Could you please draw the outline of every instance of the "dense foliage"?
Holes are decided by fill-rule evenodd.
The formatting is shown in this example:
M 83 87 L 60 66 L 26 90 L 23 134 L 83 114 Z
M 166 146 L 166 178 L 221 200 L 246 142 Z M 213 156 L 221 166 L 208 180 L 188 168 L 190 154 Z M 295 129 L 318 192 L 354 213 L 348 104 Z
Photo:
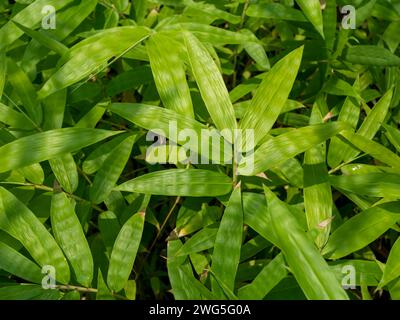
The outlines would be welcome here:
M 390 0 L 83 0 L 0 0 L 0 299 L 345 299 L 400 298 L 400 129 L 400 0 Z M 202 145 L 206 141 L 217 142 L 210 147 Z

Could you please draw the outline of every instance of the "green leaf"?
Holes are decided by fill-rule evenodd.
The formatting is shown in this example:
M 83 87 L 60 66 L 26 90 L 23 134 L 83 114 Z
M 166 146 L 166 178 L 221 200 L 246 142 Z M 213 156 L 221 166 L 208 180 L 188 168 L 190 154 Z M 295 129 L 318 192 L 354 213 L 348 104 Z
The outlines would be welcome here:
M 365 137 L 358 134 L 353 133 L 349 131 L 344 131 L 339 134 L 342 136 L 354 147 L 370 155 L 376 159 L 393 167 L 398 169 L 400 166 L 400 157 L 391 151 L 380 144 Z
M 0 103 L 0 122 L 15 128 L 19 128 L 28 130 L 34 128 L 34 125 L 27 116 L 5 105 Z
M 104 244 L 109 254 L 111 254 L 114 243 L 116 239 L 121 228 L 120 224 L 117 217 L 113 212 L 109 211 L 105 211 L 100 214 L 98 218 L 98 224 L 101 236 Z
M 301 288 L 308 299 L 324 299 L 347 300 L 347 295 L 316 248 L 294 218 L 291 213 L 279 199 L 268 189 L 264 187 L 268 207 L 271 217 L 272 225 L 279 240 L 279 245 L 290 268 Z
M 238 294 L 239 299 L 244 300 L 262 300 L 280 281 L 286 277 L 288 272 L 286 268 L 282 254 L 279 254 L 270 262 L 266 265 L 251 283 L 244 286 L 239 289 Z
M 283 162 L 299 154 L 304 152 L 312 147 L 321 143 L 340 132 L 346 128 L 346 124 L 339 122 L 332 122 L 334 123 L 320 124 L 292 130 L 276 137 L 270 138 L 255 151 L 254 155 L 250 154 L 242 159 L 239 165 L 238 172 L 243 175 L 253 175 L 274 167 Z
M 242 146 L 244 151 L 250 150 L 261 141 L 273 126 L 286 103 L 299 69 L 302 57 L 303 46 L 290 53 L 273 66 L 273 68 L 267 73 L 256 92 L 240 123 L 241 129 L 254 129 L 254 146 L 250 142 Z M 243 140 L 243 143 L 248 142 Z
M 69 283 L 70 274 L 68 264 L 60 248 L 45 227 L 31 211 L 11 193 L 0 186 L 0 228 L 15 238 L 19 240 L 36 262 L 41 266 L 50 265 L 54 267 L 56 271 L 57 281 L 64 283 Z
M 33 39 L 34 39 L 44 46 L 53 51 L 61 56 L 62 56 L 68 52 L 68 48 L 60 42 L 48 36 L 44 33 L 38 32 L 26 27 L 23 25 L 15 21 L 13 21 L 14 24 L 25 33 L 28 35 Z
M 88 156 L 83 163 L 82 167 L 83 171 L 87 174 L 92 174 L 98 171 L 102 166 L 105 161 L 112 153 L 118 145 L 128 137 L 128 134 L 124 133 L 100 145 L 92 152 Z
M 235 279 L 240 257 L 240 251 L 242 243 L 243 223 L 243 212 L 240 185 L 237 185 L 232 193 L 224 213 L 216 236 L 212 258 L 212 262 L 211 269 L 214 275 L 227 286 L 227 288 L 233 292 L 235 285 Z M 212 289 L 219 297 L 223 296 L 218 284 L 212 281 Z
M 217 27 L 212 26 L 199 23 L 187 22 L 183 23 L 179 23 L 163 27 L 163 32 L 170 33 L 174 36 L 180 41 L 184 36 L 182 34 L 182 30 L 186 30 L 191 32 L 194 35 L 202 42 L 206 43 L 210 43 L 214 45 L 231 44 L 240 44 L 244 45 L 249 42 L 258 41 L 253 34 L 250 34 L 246 32 L 242 33 L 234 32 Z M 169 31 L 174 29 L 174 32 Z
M 11 247 L 4 243 L 0 242 L 0 269 L 10 273 L 18 277 L 34 283 L 41 283 L 43 276 L 40 269 L 37 264 L 36 264 L 27 258 L 22 254 Z
M 7 62 L 5 53 L 0 51 L 0 100 L 2 97 L 4 88 L 6 80 L 7 68 Z
M 268 19 L 279 19 L 283 20 L 304 22 L 307 21 L 305 17 L 300 10 L 297 10 L 286 6 L 279 3 L 262 3 L 258 4 L 251 4 L 248 8 L 246 12 L 247 16 Z
M 0 299 L 3 300 L 33 300 L 37 299 L 40 295 L 46 293 L 46 290 L 41 287 L 42 286 L 36 285 L 28 284 L 24 284 L 22 285 L 18 285 L 0 288 Z
M 27 114 L 32 120 L 34 124 L 39 125 L 42 120 L 42 108 L 37 99 L 36 91 L 30 80 L 23 70 L 10 58 L 7 61 L 7 76 L 9 81 L 13 87 L 16 93 L 20 99 Z
M 18 139 L 5 145 L 0 148 L 0 172 L 4 172 L 20 168 L 35 163 L 55 158 L 69 152 L 73 152 L 119 133 L 118 131 L 110 131 L 94 129 L 64 128 L 62 129 L 57 129 L 39 133 Z
M 211 130 L 201 123 L 189 117 L 176 113 L 175 111 L 150 105 L 140 104 L 117 103 L 111 105 L 110 110 L 139 126 L 151 131 L 159 135 L 164 136 L 176 143 L 181 145 L 186 149 L 198 154 L 203 158 L 212 160 L 213 163 L 227 161 L 232 159 L 232 148 L 226 147 L 226 143 L 216 130 Z M 219 148 L 211 148 L 211 153 L 209 145 L 215 146 L 215 142 Z
M 141 239 L 144 226 L 145 213 L 144 211 L 135 214 L 123 225 L 115 241 L 111 255 L 107 278 L 107 282 L 109 286 L 113 291 L 118 292 L 123 289 L 131 273 Z
M 218 229 L 217 225 L 206 226 L 206 227 L 199 231 L 188 240 L 184 244 L 177 252 L 177 256 L 184 256 L 203 251 L 214 247 L 215 240 L 217 235 Z
M 400 217 L 400 205 L 396 202 L 392 202 L 370 208 L 356 215 L 348 220 L 336 229 L 330 238 L 322 253 L 330 259 L 338 259 L 363 248 L 375 240 L 396 223 Z
M 53 172 L 57 180 L 65 191 L 69 193 L 73 193 L 77 189 L 79 181 L 78 173 L 76 164 L 73 157 L 69 152 L 59 157 L 49 160 L 50 165 Z
M 220 173 L 212 171 L 197 169 L 171 169 L 151 173 L 143 175 L 119 185 L 116 190 L 122 191 L 143 193 L 148 194 L 174 196 L 188 196 L 195 197 L 223 195 L 229 193 L 232 188 L 232 182 L 230 178 Z
M 39 91 L 38 95 L 42 99 L 57 91 L 67 87 L 89 76 L 95 72 L 111 58 L 122 54 L 136 45 L 148 37 L 149 32 L 146 28 L 127 26 L 125 27 L 118 27 L 102 31 L 80 42 L 69 50 L 68 58 L 70 57 L 62 67 L 55 72 Z M 112 41 L 117 38 L 119 41 Z
M 125 167 L 130 155 L 133 145 L 139 136 L 136 135 L 132 135 L 120 143 L 107 158 L 102 165 L 100 169 L 97 173 L 91 188 L 90 191 L 90 197 L 93 202 L 97 204 L 103 202 L 108 196 L 111 192 L 118 180 L 122 172 Z
M 400 58 L 392 53 L 388 50 L 384 48 L 376 46 L 370 45 L 356 45 L 348 48 L 345 52 L 345 59 L 349 62 L 356 64 L 376 66 L 400 66 Z
M 323 19 L 322 14 L 320 1 L 318 0 L 296 0 L 297 3 L 300 7 L 307 18 L 313 25 L 322 37 L 324 37 Z
M 323 12 L 323 23 L 325 39 L 325 42 L 328 50 L 331 51 L 333 50 L 335 40 L 336 36 L 337 20 L 337 5 L 336 0 L 327 0 L 326 2 L 326 6 Z
M 23 35 L 23 31 L 18 28 L 13 22 L 15 21 L 20 23 L 29 28 L 35 27 L 43 18 L 42 10 L 46 5 L 53 6 L 56 11 L 59 10 L 73 2 L 73 0 L 37 0 L 19 12 L 11 19 L 14 21 L 9 21 L 0 29 L 0 51 L 6 48 Z
M 387 136 L 389 140 L 399 153 L 400 151 L 400 131 L 397 129 L 391 126 L 383 124 L 384 129 L 385 127 L 386 132 L 386 136 Z
M 398 238 L 395 243 L 393 245 L 391 249 L 387 260 L 384 269 L 382 278 L 379 284 L 379 287 L 382 287 L 386 285 L 391 281 L 399 277 L 400 275 L 400 242 Z
M 387 197 L 395 199 L 400 199 L 400 174 L 380 173 L 367 173 L 365 174 L 359 174 L 347 176 L 344 175 L 340 176 L 330 176 L 329 179 L 330 183 L 336 188 L 357 194 L 372 197 Z
M 189 33 L 185 33 L 184 39 L 188 53 L 188 57 L 192 71 L 207 109 L 216 127 L 221 131 L 225 129 L 232 130 L 237 127 L 234 110 L 227 90 L 219 70 L 212 58 L 204 46 L 194 36 Z M 233 142 L 232 135 L 221 133 L 229 142 Z
M 356 129 L 357 124 L 359 119 L 360 111 L 360 104 L 357 99 L 351 97 L 347 97 L 344 102 L 340 110 L 338 120 L 347 123 L 352 129 Z M 346 154 L 351 154 L 351 147 L 343 141 L 338 137 L 332 137 L 331 141 L 329 145 L 328 159 L 327 160 L 330 167 L 334 168 L 338 166 L 342 161 Z M 354 90 L 358 90 L 359 86 L 359 80 L 356 80 L 353 86 Z
M 312 148 L 305 152 L 304 159 L 304 204 L 308 227 L 308 230 L 317 230 L 317 236 L 315 240 L 316 244 L 320 248 L 324 246 L 328 239 L 331 225 L 330 221 L 332 214 L 332 194 L 328 178 L 328 172 L 325 164 L 326 154 L 326 144 L 324 143 Z M 322 116 L 318 108 L 318 105 L 314 105 L 310 121 L 311 124 L 314 123 L 322 122 Z
M 155 34 L 147 41 L 146 46 L 155 82 L 159 93 L 165 107 L 188 117 L 194 117 L 193 108 L 188 84 L 187 84 L 184 64 L 180 57 L 179 47 L 174 44 L 172 39 L 161 34 Z
M 55 192 L 53 195 L 51 205 L 51 222 L 53 234 L 66 256 L 72 268 L 74 275 L 79 283 L 87 287 L 90 287 L 93 276 L 93 260 L 91 252 L 81 225 L 75 212 L 73 202 L 62 192 Z
M 325 92 L 332 95 L 346 96 L 349 97 L 360 98 L 359 95 L 351 85 L 347 82 L 339 78 L 335 77 L 331 77 L 325 84 L 323 90 Z

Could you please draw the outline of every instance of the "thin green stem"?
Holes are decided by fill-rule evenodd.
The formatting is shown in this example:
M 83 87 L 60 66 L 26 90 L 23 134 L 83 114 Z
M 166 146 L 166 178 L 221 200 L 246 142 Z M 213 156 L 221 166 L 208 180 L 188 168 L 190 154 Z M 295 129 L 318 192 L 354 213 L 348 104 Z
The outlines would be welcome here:
M 173 205 L 170 209 L 165 218 L 161 226 L 157 232 L 157 234 L 150 247 L 146 255 L 143 260 L 142 260 L 140 265 L 137 270 L 135 279 L 138 279 L 139 275 L 141 272 L 143 268 L 145 263 L 150 255 L 155 245 L 161 236 L 167 223 L 172 215 L 172 214 L 177 206 L 181 199 L 181 198 L 182 197 L 178 196 L 175 201 Z

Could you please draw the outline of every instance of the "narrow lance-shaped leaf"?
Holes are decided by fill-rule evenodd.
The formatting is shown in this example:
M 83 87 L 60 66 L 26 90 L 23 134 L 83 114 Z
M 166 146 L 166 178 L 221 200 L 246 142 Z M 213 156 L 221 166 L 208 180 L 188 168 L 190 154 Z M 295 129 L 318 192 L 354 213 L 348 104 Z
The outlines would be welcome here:
M 400 130 L 388 125 L 383 125 L 386 131 L 386 136 L 387 136 L 389 140 L 399 153 L 400 151 Z
M 363 248 L 375 240 L 396 223 L 400 218 L 400 207 L 398 202 L 391 202 L 370 208 L 356 215 L 348 220 L 336 229 L 330 238 L 322 253 L 331 259 L 338 259 Z
M 202 42 L 206 43 L 210 43 L 214 45 L 231 44 L 245 44 L 254 41 L 254 37 L 248 34 L 239 32 L 235 32 L 201 23 L 189 22 L 180 23 L 167 25 L 162 28 L 163 32 L 173 34 L 180 41 L 183 37 L 182 30 L 187 30 L 191 32 L 198 39 Z M 173 33 L 169 30 L 174 30 Z
M 111 255 L 107 278 L 107 282 L 109 286 L 113 291 L 118 292 L 123 289 L 131 273 L 136 256 L 142 236 L 145 217 L 145 211 L 134 214 L 124 225 L 123 225 L 115 241 Z
M 73 152 L 119 133 L 118 131 L 111 131 L 96 129 L 63 128 L 39 133 L 18 139 L 5 145 L 0 148 L 0 172 L 4 172 L 16 169 L 35 163 L 55 158 L 69 152 Z
M 358 134 L 353 133 L 349 131 L 344 131 L 339 134 L 342 136 L 354 147 L 370 155 L 374 158 L 395 168 L 400 169 L 400 157 L 390 150 L 382 145 L 376 142 Z
M 215 240 L 217 235 L 218 229 L 216 225 L 212 225 L 204 228 L 191 237 L 176 253 L 178 256 L 189 255 L 198 252 L 206 250 L 214 247 Z
M 20 278 L 36 283 L 41 283 L 43 276 L 40 269 L 37 265 L 22 254 L 11 247 L 4 243 L 0 242 L 0 269 L 10 273 Z
M 6 77 L 7 71 L 7 63 L 6 56 L 4 52 L 0 52 L 0 100 L 2 97 L 5 84 Z
M 102 101 L 97 104 L 76 123 L 74 127 L 77 128 L 95 128 L 98 122 L 100 121 L 106 110 L 104 107 L 109 105 L 110 101 Z
M 290 212 L 286 207 L 276 196 L 272 191 L 265 187 L 264 189 L 273 227 L 279 240 L 279 245 L 291 270 L 304 293 L 308 299 L 315 299 L 319 300 L 324 299 L 347 300 L 347 295 L 341 287 L 339 283 L 325 261 L 307 235 L 301 228 Z
M 250 284 L 244 286 L 239 289 L 238 294 L 239 299 L 246 300 L 262 300 L 281 280 L 287 276 L 288 272 L 285 265 L 284 259 L 282 254 L 279 254 L 261 270 L 261 271 Z
M 313 25 L 318 32 L 319 32 L 322 37 L 324 37 L 323 19 L 322 14 L 320 1 L 318 0 L 296 0 L 296 1 L 302 10 L 304 14 L 307 18 Z
M 247 16 L 268 19 L 276 19 L 292 21 L 306 22 L 307 21 L 305 17 L 301 11 L 289 7 L 279 3 L 261 3 L 257 4 L 251 4 L 248 8 L 246 12 Z
M 183 61 L 180 57 L 179 46 L 174 45 L 173 41 L 176 41 L 159 33 L 151 36 L 146 45 L 152 71 L 157 88 L 165 107 L 176 111 L 176 112 L 189 117 L 194 117 L 193 109 L 189 87 L 187 83 Z
M 314 125 L 293 130 L 270 139 L 258 148 L 253 155 L 249 155 L 243 158 L 239 165 L 238 174 L 249 175 L 253 175 L 274 167 L 279 163 L 283 162 L 325 141 L 331 137 L 346 129 L 346 124 L 339 122 L 335 122 L 331 123 Z
M 273 66 L 271 70 L 267 73 L 256 92 L 240 123 L 241 129 L 254 129 L 254 145 L 243 140 L 243 151 L 252 150 L 265 136 L 273 126 L 286 103 L 299 69 L 302 57 L 303 46 L 290 53 Z
M 356 64 L 378 66 L 386 67 L 393 66 L 400 66 L 400 57 L 395 55 L 385 48 L 371 45 L 358 45 L 348 48 L 345 52 L 345 59 L 349 62 Z
M 389 90 L 378 102 L 374 107 L 369 113 L 356 133 L 361 136 L 362 136 L 368 139 L 372 139 L 376 134 L 383 123 L 388 112 L 392 98 L 393 94 L 393 90 Z M 352 159 L 358 155 L 358 151 L 353 149 L 346 149 L 346 154 L 344 154 L 343 159 L 344 161 L 348 161 Z
M 147 29 L 140 27 L 125 26 L 104 30 L 97 34 L 78 43 L 75 47 L 71 48 L 68 55 L 70 58 L 64 65 L 55 72 L 38 93 L 40 98 L 42 99 L 55 92 L 71 85 L 89 76 L 105 63 L 113 56 L 118 56 L 128 49 L 133 47 L 139 43 L 147 37 L 149 33 Z M 119 41 L 112 41 L 117 38 Z
M 52 230 L 55 238 L 61 247 L 71 265 L 74 274 L 78 282 L 86 287 L 90 287 L 93 276 L 93 268 L 94 268 L 92 255 L 80 222 L 75 212 L 73 202 L 67 198 L 66 194 L 62 192 L 55 192 L 53 195 L 51 205 L 51 220 Z
M 164 136 L 176 143 L 182 145 L 185 149 L 197 154 L 201 154 L 202 158 L 211 160 L 214 164 L 232 159 L 232 148 L 230 144 L 223 140 L 222 136 L 215 130 L 210 130 L 203 124 L 189 117 L 179 114 L 172 110 L 154 106 L 142 104 L 116 103 L 111 105 L 110 110 L 115 113 L 139 126 L 151 131 L 159 135 Z M 215 147 L 210 149 L 210 144 Z
M 61 56 L 62 56 L 68 52 L 68 47 L 67 47 L 60 42 L 50 37 L 44 33 L 41 33 L 26 27 L 23 25 L 15 21 L 13 21 L 14 24 L 25 33 L 33 39 L 37 41 L 44 46 L 53 51 Z
M 212 257 L 212 263 L 211 268 L 215 276 L 221 281 L 232 291 L 234 291 L 236 274 L 240 258 L 240 251 L 242 242 L 243 224 L 243 212 L 241 196 L 241 189 L 239 184 L 233 191 L 228 204 L 223 215 L 216 237 Z M 217 293 L 218 297 L 223 297 L 223 293 L 218 284 L 213 281 L 212 286 L 213 292 Z
M 122 141 L 126 139 L 129 134 L 123 133 L 112 139 L 100 145 L 92 152 L 88 156 L 84 161 L 82 167 L 83 171 L 87 174 L 92 174 L 96 172 L 100 169 L 107 158 L 111 155 L 113 151 Z
M 239 31 L 241 32 L 240 33 L 247 35 L 251 38 L 254 38 L 254 41 L 249 41 L 244 44 L 244 48 L 251 58 L 256 62 L 258 67 L 263 69 L 264 70 L 268 70 L 271 68 L 269 59 L 265 50 L 262 43 L 258 41 L 257 37 L 249 30 L 247 29 L 243 29 Z
M 324 11 L 323 12 L 323 23 L 325 39 L 325 42 L 328 50 L 331 51 L 333 50 L 333 48 L 335 40 L 337 24 L 337 7 L 336 0 L 327 0 L 326 3 L 326 7 Z
M 42 288 L 42 286 L 30 284 L 26 285 L 21 284 L 12 286 L 5 287 L 1 287 L 0 290 L 0 299 L 3 300 L 33 300 L 37 299 L 40 295 L 46 293 L 46 289 Z
M 205 47 L 201 44 L 199 40 L 189 33 L 185 33 L 184 39 L 187 48 L 190 65 L 205 104 L 210 115 L 217 128 L 221 131 L 225 129 L 231 130 L 235 129 L 237 125 L 233 106 L 230 100 L 229 95 L 221 74 L 217 66 L 208 52 Z M 233 142 L 233 133 L 223 135 L 229 142 Z
M 306 151 L 304 157 L 304 203 L 307 220 L 308 230 L 317 230 L 317 236 L 315 240 L 317 246 L 321 248 L 326 242 L 329 236 L 330 228 L 330 219 L 332 215 L 332 195 L 328 177 L 328 172 L 325 164 L 326 154 L 326 144 L 324 143 Z M 316 103 L 313 109 L 310 121 L 311 124 L 314 123 L 322 122 L 322 116 Z
M 93 202 L 97 204 L 105 200 L 108 196 L 114 187 L 124 168 L 129 158 L 134 143 L 137 139 L 139 135 L 132 135 L 126 139 L 118 145 L 104 162 L 102 166 L 96 175 L 91 188 L 90 193 L 90 197 Z
M 69 193 L 73 193 L 77 189 L 79 181 L 77 166 L 71 153 L 66 153 L 58 157 L 49 160 L 49 163 L 56 178 L 64 190 Z M 43 99 L 44 115 L 44 122 L 43 126 L 46 130 L 57 129 L 61 128 L 63 123 L 67 94 L 67 90 L 61 90 Z
M 109 254 L 111 254 L 114 243 L 116 239 L 121 228 L 118 218 L 113 212 L 109 211 L 105 211 L 100 214 L 98 218 L 98 224 L 101 236 L 104 244 Z
M 400 199 L 400 174 L 389 173 L 371 172 L 371 173 L 351 175 L 333 176 L 329 177 L 330 183 L 336 188 L 357 194 L 372 197 L 387 197 L 396 199 Z
M 66 102 L 67 98 L 67 89 L 61 90 L 49 96 L 42 101 L 44 113 L 44 121 L 42 126 L 44 130 L 58 129 L 62 128 L 64 118 Z
M 1 122 L 14 128 L 24 129 L 25 130 L 30 130 L 34 129 L 34 124 L 31 122 L 27 116 L 19 112 L 12 108 L 0 103 L 0 122 Z
M 53 6 L 56 11 L 68 5 L 74 1 L 72 0 L 65 0 L 61 1 L 57 0 L 36 0 L 28 6 L 19 12 L 13 17 L 13 21 L 18 22 L 29 28 L 33 28 L 38 22 L 42 21 L 43 17 L 42 11 L 45 6 Z M 8 21 L 0 30 L 0 51 L 2 50 L 11 44 L 16 40 L 23 35 L 23 31 L 18 28 L 12 21 Z
M 32 120 L 36 125 L 40 125 L 42 118 L 42 108 L 40 104 L 37 99 L 37 94 L 35 89 L 30 80 L 23 70 L 9 57 L 7 60 L 7 74 L 8 80 L 11 84 L 20 99 L 27 114 Z
M 68 264 L 60 248 L 54 239 L 46 229 L 45 227 L 31 211 L 11 193 L 0 186 L 0 228 L 8 233 L 15 238 L 19 240 L 36 262 L 41 266 L 50 265 L 56 269 L 57 281 L 64 283 L 68 283 L 70 278 L 70 273 Z
M 398 238 L 391 249 L 385 266 L 384 269 L 382 278 L 379 284 L 380 287 L 382 287 L 389 283 L 391 281 L 399 277 L 400 275 L 400 242 Z
M 208 170 L 194 169 L 171 169 L 151 173 L 143 175 L 119 185 L 115 190 L 158 195 L 202 197 L 203 196 L 214 196 L 223 195 L 229 193 L 232 187 L 232 182 L 230 178 L 224 174 Z
M 174 240 L 168 242 L 167 247 L 167 267 L 169 280 L 171 284 L 172 290 L 173 295 L 176 300 L 185 300 L 190 299 L 193 295 L 193 291 L 197 292 L 192 286 L 188 286 L 185 276 L 180 273 L 184 272 L 188 275 L 192 275 L 192 268 L 190 264 L 187 259 L 187 256 L 176 256 L 176 254 L 182 245 L 181 240 Z M 197 299 L 200 299 L 200 294 L 199 292 Z
M 341 109 L 339 115 L 338 120 L 347 123 L 352 129 L 356 129 L 357 124 L 359 119 L 360 111 L 360 104 L 356 98 L 352 97 L 347 97 L 344 102 Z M 331 141 L 329 145 L 328 158 L 327 160 L 330 167 L 333 168 L 337 167 L 342 161 L 344 159 L 345 155 L 351 153 L 351 146 L 348 145 L 338 137 L 332 137 Z M 357 79 L 352 87 L 357 91 L 359 88 L 359 79 Z
M 79 181 L 78 173 L 76 164 L 73 157 L 71 153 L 67 153 L 59 157 L 49 160 L 50 165 L 55 176 L 57 180 L 63 188 L 63 189 L 69 193 L 73 193 L 77 189 Z

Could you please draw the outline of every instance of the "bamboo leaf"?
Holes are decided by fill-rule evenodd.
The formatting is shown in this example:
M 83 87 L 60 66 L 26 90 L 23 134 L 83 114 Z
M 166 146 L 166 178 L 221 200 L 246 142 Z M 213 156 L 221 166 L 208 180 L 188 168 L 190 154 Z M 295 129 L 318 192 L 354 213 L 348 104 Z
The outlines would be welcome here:
M 151 173 L 143 175 L 119 185 L 115 190 L 158 195 L 199 197 L 204 196 L 215 196 L 228 194 L 232 187 L 232 183 L 229 177 L 217 172 L 198 169 L 171 169 Z
M 248 175 L 253 175 L 274 167 L 278 164 L 304 152 L 314 146 L 323 142 L 342 131 L 346 128 L 346 124 L 338 122 L 314 125 L 293 130 L 273 138 L 269 139 L 257 149 L 253 155 L 251 154 L 243 158 L 240 163 L 238 170 L 239 174 Z
M 91 200 L 95 203 L 100 203 L 106 199 L 111 192 L 114 187 L 124 168 L 128 160 L 134 143 L 138 137 L 137 135 L 132 135 L 123 141 L 114 149 L 112 154 L 105 160 L 101 168 L 97 173 L 94 181 L 91 188 L 90 193 Z
M 119 132 L 96 129 L 63 128 L 39 133 L 18 139 L 5 145 L 0 148 L 0 172 L 4 172 L 20 168 L 35 163 L 55 158 L 69 152 L 73 152 L 119 133 Z
M 90 287 L 93 276 L 93 272 L 94 268 L 92 255 L 81 225 L 74 209 L 74 205 L 63 192 L 57 192 L 53 194 L 51 205 L 51 221 L 53 234 L 66 256 L 72 268 L 72 270 L 78 282 L 86 287 Z
M 127 50 L 133 47 L 148 37 L 148 30 L 141 27 L 135 27 L 128 26 L 124 27 L 118 27 L 105 30 L 80 42 L 72 48 L 70 50 L 68 55 L 70 58 L 60 69 L 56 71 L 44 85 L 38 93 L 39 97 L 42 99 L 57 91 L 65 88 L 89 76 L 110 59 L 111 57 L 121 55 Z M 111 40 L 116 38 L 120 40 L 116 42 Z
M 194 117 L 193 108 L 188 84 L 187 84 L 185 71 L 183 61 L 179 59 L 179 55 L 178 48 L 171 43 L 171 39 L 161 34 L 154 34 L 147 42 L 146 46 L 150 61 L 150 63 L 157 88 L 165 107 L 173 110 L 180 114 L 190 117 Z
M 307 18 L 313 25 L 322 37 L 324 37 L 324 33 L 323 22 L 321 7 L 319 0 L 296 0 L 297 3 L 300 7 Z
M 289 54 L 272 67 L 272 68 L 266 75 L 257 90 L 241 121 L 240 125 L 241 129 L 254 129 L 254 144 L 257 145 L 271 129 L 278 117 L 288 98 L 297 74 L 302 59 L 303 47 L 300 47 Z M 250 144 L 243 147 L 245 151 L 252 149 L 255 146 Z
M 348 300 L 347 294 L 346 294 L 322 257 L 316 248 L 292 216 L 290 212 L 275 195 L 270 190 L 265 187 L 264 189 L 273 227 L 279 240 L 279 245 L 291 270 L 307 298 L 310 299 L 331 299 Z
M 122 227 L 115 241 L 111 255 L 109 268 L 107 278 L 107 282 L 109 286 L 113 291 L 117 292 L 123 289 L 130 275 L 134 263 L 141 239 L 144 225 L 145 212 L 140 212 L 133 215 Z
M 70 277 L 69 266 L 60 248 L 54 239 L 34 214 L 11 193 L 0 186 L 0 228 L 8 233 L 15 238 L 19 240 L 29 253 L 40 266 L 50 265 L 55 268 L 57 276 L 57 281 L 64 283 L 68 283 Z
M 216 127 L 221 131 L 225 129 L 231 130 L 235 129 L 237 125 L 232 104 L 229 98 L 229 94 L 227 90 L 217 66 L 205 48 L 194 36 L 189 33 L 184 34 L 185 43 L 188 53 L 188 57 L 191 67 L 193 73 L 199 88 L 202 97 L 209 113 Z M 230 142 L 232 142 L 232 135 L 221 133 Z
M 400 208 L 399 203 L 391 202 L 370 208 L 356 215 L 337 228 L 330 238 L 322 253 L 331 259 L 338 259 L 358 250 L 363 248 L 376 239 L 385 232 L 399 220 L 399 213 Z M 357 229 L 357 233 L 353 231 Z
M 211 268 L 215 277 L 216 277 L 226 285 L 228 289 L 233 292 L 234 288 L 236 273 L 240 258 L 240 251 L 242 242 L 243 224 L 243 213 L 240 184 L 238 185 L 232 193 L 224 213 L 216 236 L 212 258 L 212 263 Z M 219 296 L 223 296 L 218 284 L 212 281 L 212 286 L 213 292 Z

